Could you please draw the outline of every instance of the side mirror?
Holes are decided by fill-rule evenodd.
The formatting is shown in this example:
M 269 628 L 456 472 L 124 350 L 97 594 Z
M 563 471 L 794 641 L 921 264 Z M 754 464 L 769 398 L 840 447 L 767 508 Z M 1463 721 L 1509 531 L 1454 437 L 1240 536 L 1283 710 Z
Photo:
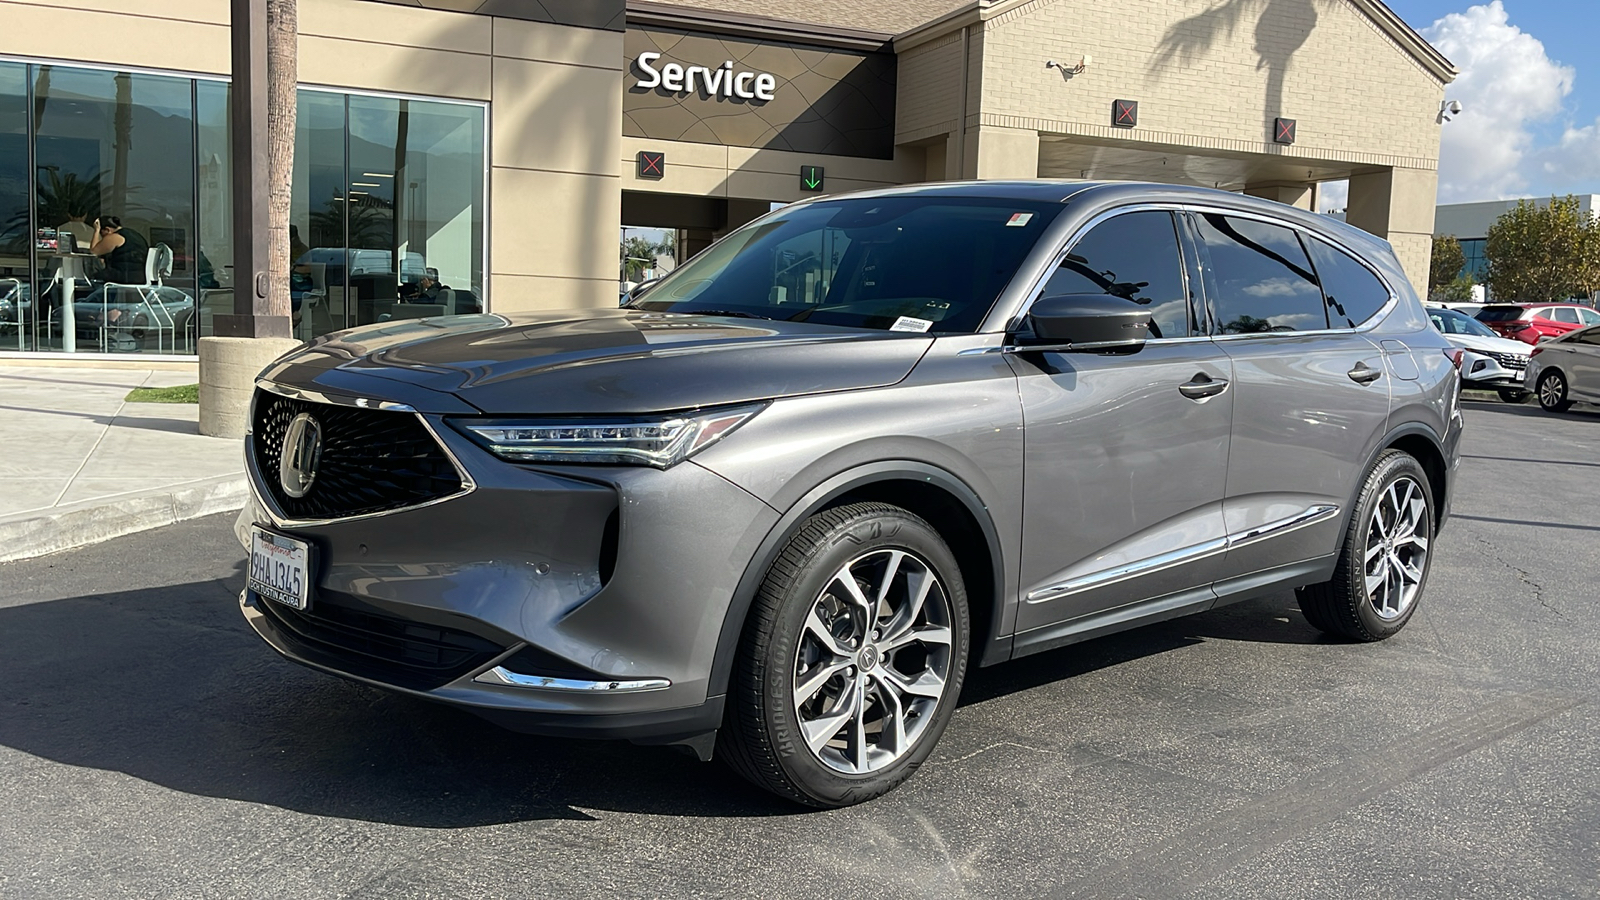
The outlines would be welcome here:
M 1125 299 L 1107 294 L 1070 294 L 1038 298 L 1026 316 L 1033 336 L 1021 345 L 1021 349 L 1045 348 L 1064 351 L 1138 350 L 1147 340 L 1150 321 L 1150 310 Z

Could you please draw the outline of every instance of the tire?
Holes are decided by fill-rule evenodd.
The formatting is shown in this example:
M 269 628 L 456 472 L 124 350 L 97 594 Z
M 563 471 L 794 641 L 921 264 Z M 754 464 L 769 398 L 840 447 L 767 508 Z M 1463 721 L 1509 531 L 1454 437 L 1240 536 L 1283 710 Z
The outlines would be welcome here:
M 1381 641 L 1399 632 L 1412 617 L 1424 591 L 1431 561 L 1430 547 L 1435 523 L 1432 493 L 1427 475 L 1416 459 L 1400 450 L 1387 450 L 1378 459 L 1368 473 L 1346 531 L 1332 580 L 1298 589 L 1296 598 L 1308 622 L 1322 632 L 1360 642 Z
M 1531 396 L 1530 392 L 1519 389 L 1502 388 L 1497 390 L 1498 395 L 1502 401 L 1513 404 L 1524 404 Z
M 911 777 L 933 749 L 953 713 L 965 673 L 970 637 L 967 597 L 957 562 L 941 536 L 927 522 L 899 507 L 861 502 L 812 515 L 775 561 L 748 612 L 716 754 L 751 782 L 798 803 L 821 808 L 843 807 L 879 797 Z M 928 590 L 919 606 L 914 599 L 925 584 Z
M 1568 388 L 1566 380 L 1562 372 L 1556 369 L 1550 369 L 1541 374 L 1537 383 L 1537 395 L 1540 405 L 1544 410 L 1552 412 L 1566 412 L 1573 403 L 1568 397 Z

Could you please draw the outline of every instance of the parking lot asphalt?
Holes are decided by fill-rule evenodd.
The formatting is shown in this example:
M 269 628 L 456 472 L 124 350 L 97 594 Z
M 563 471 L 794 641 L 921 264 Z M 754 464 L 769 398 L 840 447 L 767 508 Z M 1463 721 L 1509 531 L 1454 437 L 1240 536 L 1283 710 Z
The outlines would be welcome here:
M 1595 897 L 1600 891 L 1600 608 L 1594 593 L 1600 509 L 1600 412 L 1547 415 L 1535 407 L 1471 401 L 1454 517 L 1439 538 L 1427 593 L 1407 630 L 1379 645 L 1327 641 L 1307 625 L 1287 593 L 1070 647 L 970 675 L 956 718 L 927 766 L 903 788 L 867 806 L 828 812 L 802 810 L 765 795 L 725 769 L 666 749 L 517 736 L 463 713 L 344 682 L 282 661 L 249 631 L 235 606 L 244 573 L 228 515 L 210 517 L 40 559 L 0 564 L 0 898 L 1020 897 L 1417 898 Z

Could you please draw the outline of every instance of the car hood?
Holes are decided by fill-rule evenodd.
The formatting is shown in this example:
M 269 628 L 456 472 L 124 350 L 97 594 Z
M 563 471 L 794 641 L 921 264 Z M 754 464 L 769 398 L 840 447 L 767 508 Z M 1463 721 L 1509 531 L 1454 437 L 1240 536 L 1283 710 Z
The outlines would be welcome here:
M 275 362 L 262 375 L 268 380 L 304 390 L 405 403 L 425 412 L 562 415 L 663 412 L 893 384 L 905 378 L 932 343 L 930 336 L 776 321 L 612 309 L 400 320 L 331 334 Z
M 1510 353 L 1524 356 L 1529 355 L 1530 346 L 1525 342 L 1504 338 L 1493 338 L 1474 335 L 1449 334 L 1444 336 L 1449 342 L 1466 350 L 1483 353 Z

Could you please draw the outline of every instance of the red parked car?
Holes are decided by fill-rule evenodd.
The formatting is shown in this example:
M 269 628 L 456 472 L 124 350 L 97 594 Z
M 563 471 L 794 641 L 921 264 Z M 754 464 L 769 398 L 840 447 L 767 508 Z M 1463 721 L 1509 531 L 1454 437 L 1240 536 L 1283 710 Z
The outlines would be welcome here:
M 1518 340 L 1531 345 L 1547 338 L 1556 337 L 1581 328 L 1600 324 L 1600 313 L 1588 307 L 1569 303 L 1523 303 L 1519 304 L 1493 304 L 1485 306 L 1476 313 L 1476 318 L 1502 337 Z

